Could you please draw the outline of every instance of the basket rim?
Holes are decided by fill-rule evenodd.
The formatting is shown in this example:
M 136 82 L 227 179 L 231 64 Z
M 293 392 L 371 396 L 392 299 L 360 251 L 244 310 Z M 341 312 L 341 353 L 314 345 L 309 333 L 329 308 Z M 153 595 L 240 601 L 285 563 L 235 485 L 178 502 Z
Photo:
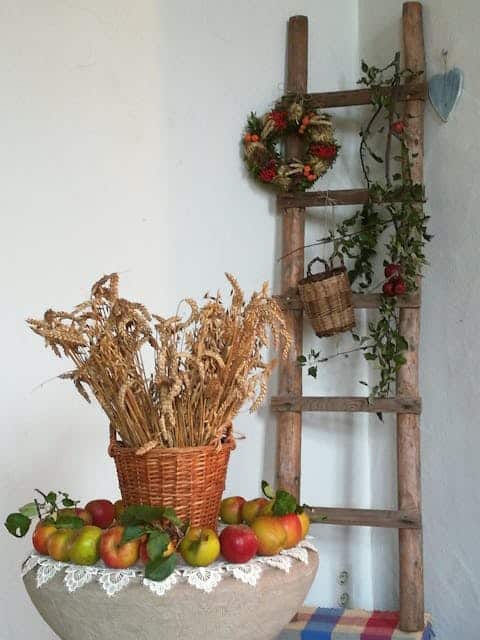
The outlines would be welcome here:
M 222 451 L 225 449 L 233 449 L 235 446 L 235 440 L 233 436 L 228 438 L 224 442 L 220 442 L 220 447 L 213 443 L 208 445 L 204 445 L 188 447 L 161 447 L 157 446 L 146 452 L 141 456 L 137 456 L 136 452 L 141 448 L 129 447 L 120 441 L 115 441 L 111 443 L 111 450 L 114 455 L 116 449 L 123 452 L 133 453 L 138 458 L 145 458 L 146 456 L 153 455 L 155 456 L 164 455 L 186 453 L 195 452 L 200 453 L 203 451 L 207 452 L 216 451 Z
M 191 453 L 195 452 L 199 453 L 203 452 L 207 453 L 213 451 L 222 452 L 227 449 L 234 450 L 236 447 L 236 441 L 233 432 L 233 423 L 230 422 L 225 425 L 224 439 L 207 445 L 202 445 L 187 447 L 162 447 L 156 446 L 138 456 L 137 453 L 142 447 L 130 447 L 122 441 L 117 439 L 117 432 L 111 423 L 109 427 L 110 435 L 110 440 L 108 448 L 108 455 L 113 458 L 116 453 L 132 453 L 137 458 L 144 458 L 150 455 L 157 457 L 161 455 L 172 454 Z
M 347 273 L 347 270 L 345 266 L 339 266 L 341 267 L 336 267 L 326 272 L 320 273 L 305 277 L 298 282 L 299 286 L 311 283 L 322 281 L 332 277 L 338 276 Z

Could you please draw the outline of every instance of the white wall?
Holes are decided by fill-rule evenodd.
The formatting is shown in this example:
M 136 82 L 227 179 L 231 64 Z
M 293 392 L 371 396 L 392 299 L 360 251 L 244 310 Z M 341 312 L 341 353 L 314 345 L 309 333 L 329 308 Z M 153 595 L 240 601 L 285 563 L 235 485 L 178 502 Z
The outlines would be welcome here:
M 480 98 L 477 49 L 480 8 L 475 0 L 429 0 L 424 2 L 425 38 L 428 76 L 444 71 L 440 52 L 444 48 L 449 51 L 449 66 L 459 66 L 465 72 L 465 93 L 448 124 L 442 124 L 428 104 L 426 114 L 426 132 L 425 179 L 432 230 L 435 236 L 429 250 L 430 265 L 423 286 L 421 361 L 421 388 L 424 404 L 422 420 L 422 455 L 426 606 L 433 614 L 438 638 L 475 640 L 479 637 L 478 624 L 474 617 L 480 608 L 480 554 L 478 544 L 478 527 L 480 515 L 478 450 L 480 446 L 480 434 L 478 428 L 478 319 L 480 304 L 478 293 L 479 275 L 476 266 L 480 236 L 478 209 L 479 189 L 476 170 L 480 137 L 478 125 Z M 364 0 L 359 3 L 360 53 L 373 63 L 383 63 L 400 44 L 401 1 L 395 0 Z M 378 606 L 389 606 L 397 576 L 388 562 L 388 553 L 397 546 L 394 537 L 383 532 L 373 538 L 374 596 Z M 382 451 L 393 451 L 391 437 L 387 432 L 379 442 L 377 429 L 372 435 L 372 449 L 378 452 L 378 463 L 372 483 L 372 491 L 393 502 L 396 490 L 392 466 L 381 461 Z
M 36 385 L 66 369 L 25 326 L 24 319 L 50 306 L 67 309 L 88 295 L 88 286 L 100 273 L 122 270 L 122 291 L 165 314 L 175 308 L 178 298 L 224 287 L 223 271 L 232 270 L 249 293 L 265 279 L 278 280 L 279 224 L 272 197 L 247 180 L 240 156 L 239 136 L 249 110 L 264 111 L 283 92 L 285 29 L 288 16 L 300 13 L 310 16 L 310 89 L 350 88 L 358 77 L 359 52 L 373 62 L 389 58 L 399 37 L 400 0 L 338 0 L 335 4 L 310 0 L 206 0 L 181 4 L 158 0 L 55 1 L 5 0 L 0 6 L 2 100 L 0 106 L 2 128 L 0 205 L 4 221 L 1 243 L 3 358 L 0 515 L 28 500 L 34 487 L 67 489 L 81 499 L 118 495 L 113 466 L 106 456 L 107 423 L 99 410 L 84 403 L 67 382 L 54 381 L 33 392 Z M 476 161 L 479 88 L 474 66 L 479 10 L 473 0 L 426 2 L 426 34 L 430 71 L 440 70 L 439 50 L 446 45 L 452 62 L 466 69 L 466 94 L 450 124 L 443 125 L 428 111 L 426 173 L 435 239 L 431 248 L 432 265 L 424 286 L 422 391 L 424 396 L 423 459 L 427 604 L 436 616 L 439 638 L 475 638 L 472 612 L 478 610 L 480 557 L 474 544 L 479 516 L 477 449 L 475 315 L 478 311 L 476 256 L 479 227 L 474 207 L 478 189 L 471 168 Z M 360 417 L 306 415 L 304 427 L 302 493 L 306 503 L 395 507 L 393 430 Z M 351 604 L 367 607 L 396 606 L 395 535 L 389 532 L 317 526 L 322 564 L 308 602 L 335 606 L 338 570 L 349 568 Z M 18 566 L 29 545 L 1 533 L 0 640 L 50 639 L 54 637 L 30 605 L 18 577 Z M 232 457 L 227 493 L 257 494 L 261 477 L 273 477 L 275 417 L 265 407 L 257 416 L 239 415 L 236 428 L 248 435 Z M 343 110 L 334 114 L 343 149 L 336 167 L 322 182 L 325 187 L 358 185 L 359 176 L 355 156 L 358 112 Z M 362 358 L 330 364 L 317 383 L 305 380 L 305 393 L 360 393 L 355 381 L 365 376 Z M 318 238 L 331 226 L 331 213 L 319 210 L 310 213 L 307 237 Z M 325 341 L 324 351 L 331 354 L 342 341 Z
M 83 500 L 98 496 L 118 496 L 113 466 L 106 456 L 107 424 L 99 410 L 84 403 L 67 382 L 54 381 L 33 392 L 37 385 L 66 369 L 67 363 L 56 360 L 26 328 L 25 317 L 38 315 L 49 306 L 67 309 L 88 295 L 88 287 L 99 274 L 120 270 L 124 295 L 143 300 L 160 313 L 172 312 L 183 295 L 199 296 L 224 285 L 223 271 L 233 271 L 248 292 L 277 274 L 279 222 L 272 197 L 249 182 L 241 160 L 239 138 L 250 109 L 263 113 L 283 91 L 287 17 L 300 13 L 310 16 L 311 42 L 310 87 L 343 88 L 351 86 L 357 72 L 357 9 L 355 0 L 341 0 L 333 5 L 312 0 L 210 1 L 181 3 L 149 0 L 60 1 L 5 0 L 0 5 L 2 99 L 0 105 L 2 127 L 0 208 L 4 219 L 1 246 L 3 356 L 1 482 L 0 514 L 6 514 L 30 498 L 33 487 L 66 489 Z M 340 427 L 344 451 L 337 446 L 337 431 L 328 425 L 317 429 L 310 423 L 306 428 L 304 499 L 327 502 L 341 494 L 347 503 L 350 478 L 343 475 L 364 445 L 358 435 L 350 442 L 351 426 Z M 1 532 L 0 639 L 54 638 L 28 601 L 19 578 L 18 567 L 30 544 L 18 541 Z M 264 408 L 258 416 L 240 415 L 236 427 L 248 436 L 233 454 L 227 492 L 256 496 L 262 476 L 272 475 L 274 455 L 274 417 Z M 368 554 L 352 552 L 348 532 L 321 531 L 322 566 L 311 600 L 329 603 L 335 598 L 335 570 L 347 560 L 363 567 L 370 560 Z M 349 171 L 341 161 L 331 179 L 349 184 Z M 369 572 L 358 570 L 357 591 L 369 592 Z M 365 469 L 357 469 L 358 487 L 368 480 Z M 348 139 L 347 121 L 340 128 Z

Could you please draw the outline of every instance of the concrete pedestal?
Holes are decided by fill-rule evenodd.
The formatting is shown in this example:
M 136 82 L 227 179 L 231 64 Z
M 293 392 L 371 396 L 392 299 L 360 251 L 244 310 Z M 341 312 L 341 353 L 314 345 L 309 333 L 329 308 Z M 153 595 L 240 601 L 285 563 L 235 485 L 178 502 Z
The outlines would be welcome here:
M 158 596 L 139 583 L 132 583 L 115 596 L 109 597 L 93 582 L 71 593 L 66 590 L 62 575 L 58 574 L 39 589 L 36 585 L 35 568 L 24 577 L 25 586 L 33 603 L 45 621 L 62 640 L 273 640 L 301 607 L 315 576 L 318 566 L 318 555 L 309 550 L 309 565 L 295 561 L 288 573 L 266 566 L 257 584 L 253 587 L 229 576 L 225 577 L 209 595 L 185 583 L 177 584 L 163 596 Z

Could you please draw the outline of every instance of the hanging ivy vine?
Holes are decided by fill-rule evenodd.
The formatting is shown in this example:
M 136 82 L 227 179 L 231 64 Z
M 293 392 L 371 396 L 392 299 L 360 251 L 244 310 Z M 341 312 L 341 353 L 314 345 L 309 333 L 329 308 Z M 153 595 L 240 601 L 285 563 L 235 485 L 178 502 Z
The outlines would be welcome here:
M 406 339 L 399 333 L 397 296 L 416 292 L 425 262 L 425 244 L 432 239 L 427 230 L 428 216 L 424 215 L 421 203 L 425 202 L 423 185 L 413 183 L 411 169 L 412 161 L 417 155 L 409 152 L 409 114 L 402 118 L 396 107 L 396 89 L 401 83 L 413 81 L 419 75 L 409 70 L 400 68 L 400 56 L 398 52 L 392 61 L 383 68 L 372 67 L 362 60 L 362 75 L 358 83 L 372 90 L 372 113 L 365 127 L 361 128 L 359 153 L 362 170 L 369 194 L 369 200 L 363 207 L 341 223 L 326 237 L 312 244 L 332 243 L 333 247 L 332 255 L 341 255 L 350 261 L 349 277 L 352 285 L 361 293 L 372 292 L 382 285 L 382 297 L 377 321 L 368 323 L 368 336 L 360 336 L 352 331 L 353 340 L 358 344 L 351 349 L 325 357 L 319 350 L 312 349 L 307 356 L 300 356 L 299 363 L 308 367 L 308 374 L 316 378 L 319 364 L 338 356 L 348 357 L 353 351 L 363 351 L 366 359 L 377 364 L 380 372 L 379 380 L 371 389 L 371 397 L 384 397 L 390 394 L 398 370 L 405 362 L 404 351 L 409 348 Z M 385 245 L 385 258 L 383 262 L 385 280 L 374 285 L 375 262 L 378 258 L 379 246 L 384 236 L 389 231 L 389 235 Z M 383 166 L 383 181 L 373 180 L 372 163 Z M 384 153 L 381 157 L 377 151 L 376 137 L 383 134 Z M 391 91 L 385 92 L 383 87 L 388 87 Z M 364 380 L 359 383 L 369 386 Z

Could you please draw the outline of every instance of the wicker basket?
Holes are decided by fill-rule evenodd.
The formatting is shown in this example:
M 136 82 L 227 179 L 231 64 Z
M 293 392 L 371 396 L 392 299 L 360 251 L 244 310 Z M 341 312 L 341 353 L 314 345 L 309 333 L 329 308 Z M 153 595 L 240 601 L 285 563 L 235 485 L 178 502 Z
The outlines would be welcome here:
M 178 516 L 193 526 L 202 526 L 216 529 L 220 504 L 225 485 L 225 480 L 230 453 L 236 447 L 230 424 L 219 449 L 215 445 L 181 448 L 165 448 L 157 447 L 142 455 L 136 455 L 136 449 L 127 447 L 117 440 L 115 429 L 110 429 L 111 438 L 108 452 L 115 462 L 122 499 L 126 505 L 137 504 L 146 504 L 154 506 L 170 506 L 174 508 Z
M 302 301 L 305 313 L 310 320 L 317 337 L 331 336 L 352 329 L 355 325 L 355 319 L 352 302 L 352 294 L 347 272 L 344 265 L 335 268 L 320 258 L 316 257 L 307 266 L 307 277 L 301 280 L 298 285 L 299 294 Z M 325 269 L 323 273 L 312 274 L 311 267 L 316 262 L 324 263 Z

